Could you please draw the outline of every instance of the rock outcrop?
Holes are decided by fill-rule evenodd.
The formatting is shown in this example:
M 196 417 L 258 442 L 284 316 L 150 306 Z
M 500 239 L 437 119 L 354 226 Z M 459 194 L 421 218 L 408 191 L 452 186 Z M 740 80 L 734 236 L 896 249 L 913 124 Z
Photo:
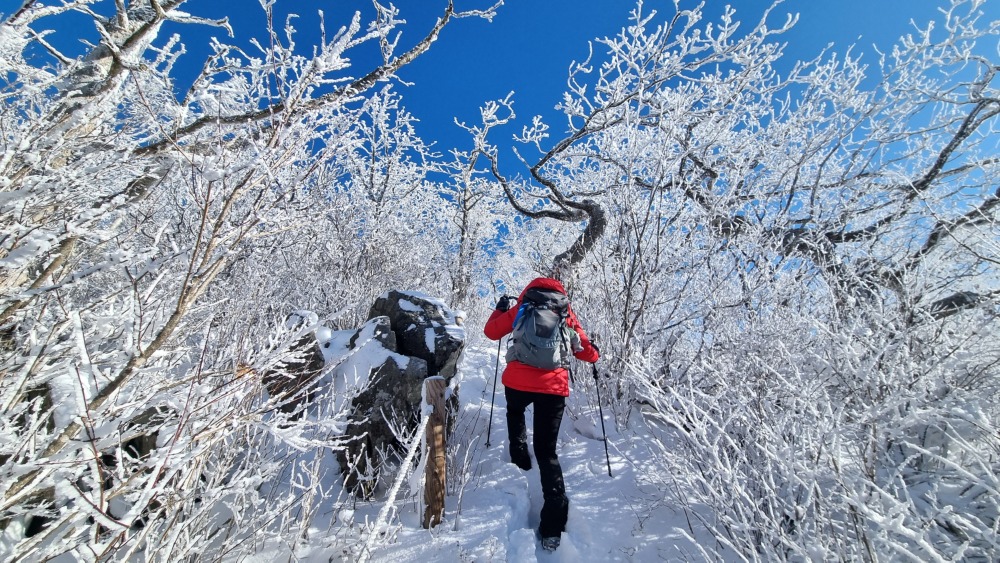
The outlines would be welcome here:
M 279 410 L 297 419 L 302 413 L 301 408 L 313 401 L 315 390 L 313 385 L 325 368 L 325 359 L 321 347 L 313 331 L 307 331 L 279 354 L 278 359 L 267 367 L 263 373 L 263 382 L 270 396 L 277 401 Z M 284 331 L 279 333 L 278 337 L 301 330 L 306 327 L 316 325 L 318 320 L 315 314 L 305 311 L 297 311 L 286 319 Z
M 380 296 L 370 310 L 369 319 L 349 340 L 345 355 L 358 355 L 360 350 L 367 349 L 362 355 L 372 361 L 348 361 L 341 371 L 350 371 L 353 377 L 368 375 L 368 386 L 353 399 L 351 420 L 347 428 L 348 444 L 338 457 L 345 474 L 345 485 L 360 496 L 371 496 L 378 483 L 378 469 L 387 459 L 396 455 L 402 446 L 392 427 L 404 432 L 411 431 L 419 424 L 423 380 L 429 376 L 443 376 L 451 385 L 464 344 L 464 330 L 460 325 L 461 319 L 439 300 L 413 292 L 390 291 Z M 451 386 L 450 410 L 455 413 L 458 399 L 455 386 Z M 368 370 L 368 374 L 357 374 L 358 369 Z

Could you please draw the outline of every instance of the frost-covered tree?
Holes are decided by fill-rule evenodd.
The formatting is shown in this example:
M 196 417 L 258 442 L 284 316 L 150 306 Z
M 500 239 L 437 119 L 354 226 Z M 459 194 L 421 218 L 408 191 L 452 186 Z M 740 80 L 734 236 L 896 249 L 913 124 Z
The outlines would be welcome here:
M 796 22 L 774 6 L 745 25 L 730 8 L 717 21 L 706 21 L 702 8 L 680 5 L 663 19 L 640 2 L 627 29 L 599 43 L 602 52 L 573 67 L 561 107 L 567 119 L 565 135 L 536 118 L 519 137 L 538 158 L 526 158 L 526 180 L 507 179 L 489 147 L 498 188 L 525 217 L 570 222 L 575 241 L 554 258 L 576 264 L 574 303 L 602 342 L 611 378 L 603 384 L 624 425 L 632 409 L 669 426 L 659 458 L 666 468 L 648 475 L 672 492 L 680 482 L 692 520 L 713 533 L 720 553 L 734 552 L 748 560 L 997 558 L 998 477 L 998 297 L 998 155 L 997 21 L 987 21 L 981 0 L 945 3 L 938 22 L 919 27 L 869 64 L 855 52 L 829 53 L 782 67 L 781 34 Z
M 451 181 L 444 185 L 444 197 L 454 201 L 455 211 L 450 224 L 453 262 L 448 268 L 452 275 L 451 293 L 453 302 L 467 307 L 474 298 L 477 285 L 485 282 L 485 277 L 476 273 L 494 273 L 497 266 L 501 233 L 502 229 L 510 230 L 513 220 L 510 209 L 500 198 L 480 168 L 484 151 L 489 149 L 485 142 L 491 130 L 509 123 L 515 117 L 509 96 L 503 100 L 488 102 L 481 110 L 479 124 L 458 123 L 472 138 L 473 149 L 469 151 L 452 150 L 453 161 L 443 169 L 450 173 Z
M 425 185 L 425 151 L 387 80 L 425 51 L 451 19 L 469 15 L 490 17 L 492 10 L 461 13 L 444 1 L 438 22 L 407 49 L 400 47 L 398 11 L 377 2 L 369 24 L 358 14 L 328 35 L 327 22 L 317 19 L 321 42 L 302 49 L 289 22 L 274 22 L 274 2 L 260 2 L 270 25 L 248 48 L 213 40 L 210 54 L 188 88 L 178 85 L 176 70 L 185 51 L 182 36 L 157 37 L 165 23 L 229 28 L 227 21 L 208 21 L 181 10 L 185 0 L 78 0 L 52 3 L 30 0 L 0 22 L 0 327 L 0 492 L 0 553 L 22 559 L 45 559 L 65 554 L 81 559 L 232 557 L 275 548 L 294 551 L 322 513 L 330 528 L 325 547 L 348 549 L 358 532 L 336 518 L 333 455 L 350 401 L 326 397 L 315 402 L 316 416 L 300 417 L 279 408 L 284 398 L 268 393 L 262 375 L 282 363 L 289 346 L 315 326 L 284 322 L 289 312 L 301 307 L 322 307 L 335 325 L 379 292 L 372 280 L 401 274 L 391 259 L 411 233 L 399 229 L 442 203 Z M 64 55 L 48 30 L 64 17 L 84 15 L 97 31 L 80 56 Z M 357 74 L 347 56 L 369 44 L 382 60 Z M 429 256 L 435 242 L 427 233 Z

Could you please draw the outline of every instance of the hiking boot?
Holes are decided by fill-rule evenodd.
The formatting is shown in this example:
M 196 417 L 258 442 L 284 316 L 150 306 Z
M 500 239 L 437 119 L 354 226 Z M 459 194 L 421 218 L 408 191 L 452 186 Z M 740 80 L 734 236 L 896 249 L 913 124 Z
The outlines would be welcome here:
M 517 466 L 521 469 L 525 471 L 532 469 L 532 464 L 531 459 L 526 453 L 523 456 L 511 454 L 511 462 Z
M 541 545 L 543 549 L 548 552 L 552 552 L 556 551 L 560 544 L 560 537 L 547 537 L 541 539 Z
M 511 461 L 514 464 L 524 471 L 529 471 L 532 467 L 531 459 L 526 448 L 522 449 L 513 446 L 510 451 Z

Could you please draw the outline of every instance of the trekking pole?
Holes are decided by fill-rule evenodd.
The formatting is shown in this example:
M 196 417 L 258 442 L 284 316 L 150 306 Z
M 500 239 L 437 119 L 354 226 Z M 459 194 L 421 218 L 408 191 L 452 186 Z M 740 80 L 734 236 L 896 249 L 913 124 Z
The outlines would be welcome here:
M 592 364 L 594 380 L 595 380 L 595 387 L 597 391 L 598 404 L 603 438 L 606 455 L 607 466 L 609 477 L 613 477 L 610 463 L 610 459 L 608 449 L 608 444 L 603 415 L 603 411 L 599 386 L 599 377 L 596 363 Z
M 501 351 L 502 337 L 498 342 L 498 347 L 493 388 L 489 420 L 487 432 L 486 447 L 490 448 L 490 437 L 494 406 L 497 383 L 499 363 L 499 356 Z

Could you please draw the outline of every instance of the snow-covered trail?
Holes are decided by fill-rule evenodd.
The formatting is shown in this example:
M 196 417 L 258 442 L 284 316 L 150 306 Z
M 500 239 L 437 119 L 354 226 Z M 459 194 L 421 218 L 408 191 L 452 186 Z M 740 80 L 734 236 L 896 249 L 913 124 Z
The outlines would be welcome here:
M 644 469 L 628 454 L 642 437 L 615 434 L 609 417 L 606 424 L 611 444 L 611 465 L 613 477 L 609 477 L 597 413 L 580 401 L 572 399 L 561 428 L 559 452 L 570 502 L 569 521 L 559 549 L 552 554 L 542 550 L 536 536 L 542 499 L 538 470 L 522 471 L 508 461 L 503 387 L 497 386 L 489 449 L 485 446 L 497 348 L 466 349 L 462 362 L 461 413 L 454 438 L 467 445 L 468 479 L 460 493 L 457 486 L 447 498 L 444 522 L 432 531 L 420 528 L 419 508 L 412 503 L 398 508 L 401 526 L 393 543 L 374 552 L 373 561 L 575 561 L 656 561 L 678 559 L 687 541 L 675 530 L 685 525 L 683 513 L 664 507 L 650 513 L 647 508 L 657 492 L 641 485 L 638 473 Z

